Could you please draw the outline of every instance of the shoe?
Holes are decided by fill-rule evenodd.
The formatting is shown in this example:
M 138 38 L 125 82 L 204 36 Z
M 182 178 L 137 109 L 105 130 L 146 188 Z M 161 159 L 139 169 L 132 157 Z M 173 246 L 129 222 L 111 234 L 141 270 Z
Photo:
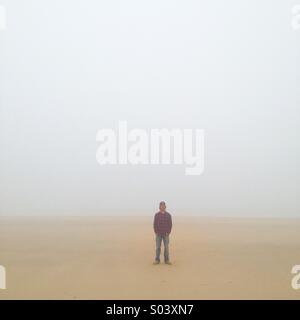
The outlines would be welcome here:
M 157 260 L 152 263 L 155 265 L 160 264 L 160 261 L 157 261 Z
M 169 261 L 165 261 L 165 264 L 171 265 L 173 264 Z

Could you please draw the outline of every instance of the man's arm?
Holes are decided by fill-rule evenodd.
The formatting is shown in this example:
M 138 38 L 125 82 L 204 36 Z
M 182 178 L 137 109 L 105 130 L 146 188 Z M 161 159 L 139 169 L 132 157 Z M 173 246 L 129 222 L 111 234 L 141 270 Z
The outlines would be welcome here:
M 155 213 L 153 225 L 154 231 L 156 234 L 157 232 L 157 218 Z
M 172 217 L 173 216 L 169 215 L 169 219 L 168 232 L 166 233 L 170 234 L 172 229 Z

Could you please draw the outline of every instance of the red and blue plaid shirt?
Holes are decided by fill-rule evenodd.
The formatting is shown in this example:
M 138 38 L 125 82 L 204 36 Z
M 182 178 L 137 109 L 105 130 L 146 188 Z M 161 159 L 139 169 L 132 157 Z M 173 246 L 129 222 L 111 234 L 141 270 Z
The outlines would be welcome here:
M 167 234 L 170 234 L 172 227 L 172 218 L 170 213 L 166 212 L 163 213 L 159 212 L 155 214 L 154 219 L 154 232 L 159 235 L 163 236 Z

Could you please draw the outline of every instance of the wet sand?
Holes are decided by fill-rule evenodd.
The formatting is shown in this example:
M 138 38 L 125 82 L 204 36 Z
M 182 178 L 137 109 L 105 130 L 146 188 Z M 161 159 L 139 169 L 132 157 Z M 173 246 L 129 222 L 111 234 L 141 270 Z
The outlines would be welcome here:
M 5 266 L 7 275 L 7 290 L 0 290 L 0 299 L 300 299 L 300 290 L 294 290 L 291 286 L 292 275 L 291 270 L 293 265 L 300 264 L 300 219 L 261 219 L 227 218 L 173 217 L 174 228 L 170 237 L 170 255 L 173 265 L 152 265 L 155 249 L 155 242 L 152 226 L 153 216 L 142 217 L 0 217 L 0 264 Z

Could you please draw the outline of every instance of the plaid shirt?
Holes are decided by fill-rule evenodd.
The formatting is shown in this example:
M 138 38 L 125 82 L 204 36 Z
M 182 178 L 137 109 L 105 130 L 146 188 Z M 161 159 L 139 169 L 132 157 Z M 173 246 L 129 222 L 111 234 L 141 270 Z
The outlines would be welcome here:
M 172 219 L 171 214 L 170 214 L 167 212 L 163 213 L 159 212 L 155 214 L 154 218 L 154 222 L 153 224 L 154 228 L 154 232 L 159 235 L 163 236 L 167 234 L 170 234 L 172 227 Z

